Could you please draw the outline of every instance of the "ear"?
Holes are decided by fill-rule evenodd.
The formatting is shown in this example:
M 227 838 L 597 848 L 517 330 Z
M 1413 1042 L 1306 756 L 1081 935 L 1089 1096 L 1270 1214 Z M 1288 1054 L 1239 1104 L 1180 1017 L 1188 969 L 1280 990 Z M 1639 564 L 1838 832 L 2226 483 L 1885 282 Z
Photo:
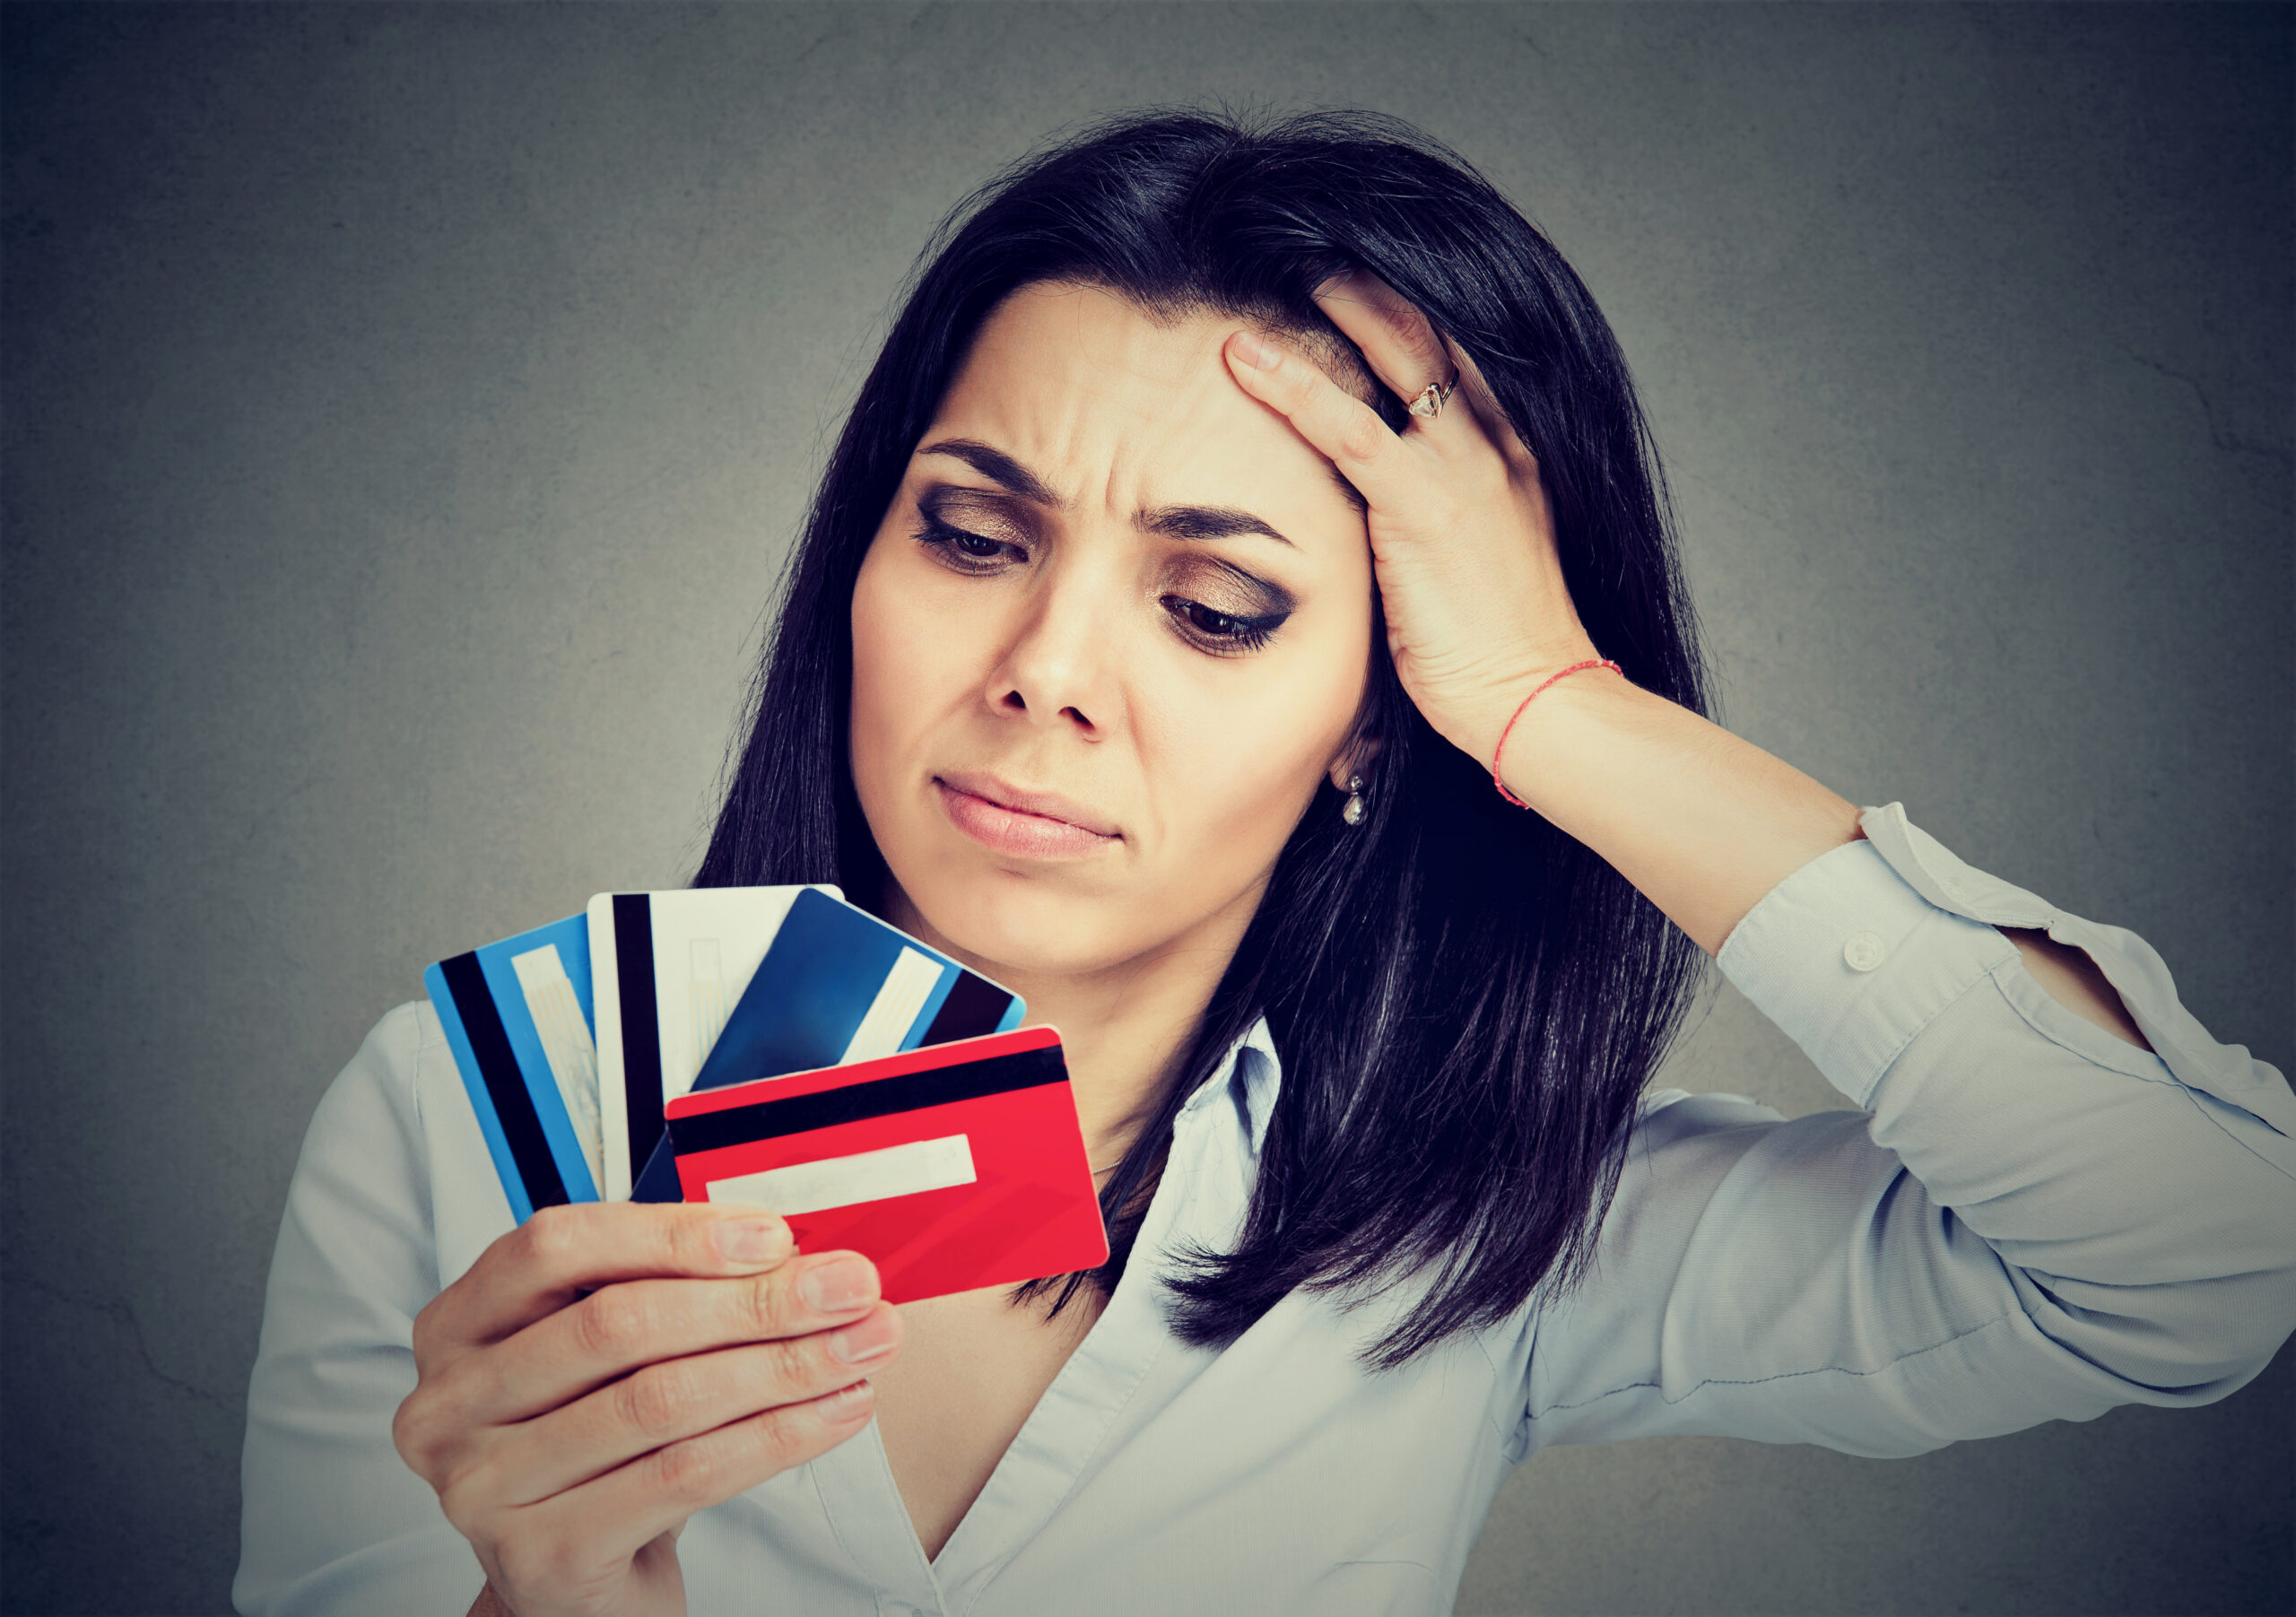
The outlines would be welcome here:
M 1351 779 L 1360 777 L 1369 783 L 1373 777 L 1375 764 L 1381 749 L 1380 739 L 1375 735 L 1359 731 L 1352 734 L 1329 768 L 1327 778 L 1335 789 L 1344 794 L 1349 791 Z

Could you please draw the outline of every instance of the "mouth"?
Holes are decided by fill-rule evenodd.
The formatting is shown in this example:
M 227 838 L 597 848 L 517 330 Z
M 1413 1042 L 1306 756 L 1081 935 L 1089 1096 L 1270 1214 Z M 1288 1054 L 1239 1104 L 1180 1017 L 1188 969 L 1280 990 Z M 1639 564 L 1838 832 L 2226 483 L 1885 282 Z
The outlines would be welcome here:
M 933 778 L 944 810 L 957 829 L 991 849 L 1013 856 L 1033 859 L 1071 859 L 1087 856 L 1118 845 L 1123 838 L 1112 823 L 1085 806 L 1055 794 L 1019 788 L 983 772 L 956 772 Z

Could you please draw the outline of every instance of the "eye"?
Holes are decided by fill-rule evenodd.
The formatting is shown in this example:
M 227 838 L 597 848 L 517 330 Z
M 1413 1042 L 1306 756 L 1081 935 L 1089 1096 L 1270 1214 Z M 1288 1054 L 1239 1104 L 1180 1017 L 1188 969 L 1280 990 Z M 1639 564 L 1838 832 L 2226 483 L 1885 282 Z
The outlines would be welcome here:
M 915 538 L 945 565 L 959 572 L 976 573 L 997 571 L 1009 561 L 1026 561 L 1027 554 L 1019 545 L 956 527 L 929 516 Z
M 1185 637 L 1207 650 L 1224 655 L 1251 652 L 1264 646 L 1288 615 L 1283 613 L 1248 616 L 1227 613 L 1178 595 L 1164 595 L 1159 603 L 1172 617 Z

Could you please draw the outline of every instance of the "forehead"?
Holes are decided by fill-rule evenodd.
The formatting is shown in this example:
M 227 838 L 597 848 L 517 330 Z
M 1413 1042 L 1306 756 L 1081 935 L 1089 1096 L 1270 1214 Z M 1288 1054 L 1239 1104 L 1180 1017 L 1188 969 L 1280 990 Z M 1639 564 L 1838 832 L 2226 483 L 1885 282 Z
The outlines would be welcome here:
M 1243 321 L 1212 312 L 1156 317 L 1120 295 L 1092 286 L 1038 283 L 1013 293 L 985 321 L 926 439 L 955 435 L 982 439 L 1016 456 L 1068 500 L 1220 503 L 1253 509 L 1283 506 L 1295 521 L 1338 522 L 1359 533 L 1361 520 L 1335 470 L 1279 415 L 1244 394 L 1227 369 L 1222 344 Z

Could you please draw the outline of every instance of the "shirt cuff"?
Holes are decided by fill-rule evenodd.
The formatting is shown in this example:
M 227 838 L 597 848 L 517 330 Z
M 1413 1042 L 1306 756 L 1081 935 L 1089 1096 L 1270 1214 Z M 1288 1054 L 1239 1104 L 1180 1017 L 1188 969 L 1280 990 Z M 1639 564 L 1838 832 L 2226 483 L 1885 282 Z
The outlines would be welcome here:
M 1717 958 L 1724 976 L 1799 1046 L 1836 1089 L 1862 1108 L 1900 1052 L 1937 1014 L 2017 952 L 2014 944 L 1993 926 L 1939 907 L 1885 857 L 1870 836 L 1829 851 L 1779 882 L 1734 929 Z

